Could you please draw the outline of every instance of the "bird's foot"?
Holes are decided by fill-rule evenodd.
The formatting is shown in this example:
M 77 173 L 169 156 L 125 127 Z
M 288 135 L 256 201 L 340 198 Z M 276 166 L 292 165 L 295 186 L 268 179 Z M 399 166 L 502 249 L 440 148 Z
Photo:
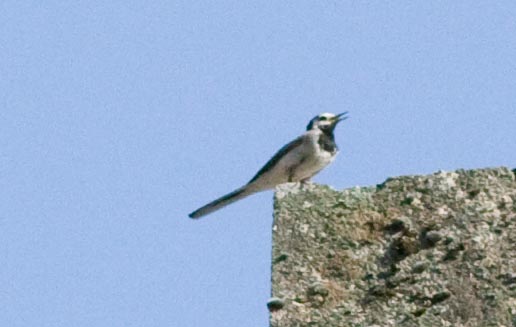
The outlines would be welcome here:
M 309 186 L 314 183 L 312 183 L 311 179 L 310 181 L 310 178 L 305 178 L 307 179 L 304 179 L 299 182 L 300 184 L 300 190 L 304 190 L 304 188 Z

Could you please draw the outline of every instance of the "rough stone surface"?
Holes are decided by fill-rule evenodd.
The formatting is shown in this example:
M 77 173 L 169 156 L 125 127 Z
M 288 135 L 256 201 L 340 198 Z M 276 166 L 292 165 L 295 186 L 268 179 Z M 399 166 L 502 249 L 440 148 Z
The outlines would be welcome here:
M 516 192 L 515 171 L 505 168 L 434 173 L 428 176 L 410 176 L 391 178 L 376 187 L 351 188 L 340 192 L 325 186 L 288 184 L 278 189 L 275 195 L 275 219 L 273 230 L 272 296 L 282 300 L 283 307 L 271 313 L 270 322 L 272 327 L 309 326 L 516 326 Z

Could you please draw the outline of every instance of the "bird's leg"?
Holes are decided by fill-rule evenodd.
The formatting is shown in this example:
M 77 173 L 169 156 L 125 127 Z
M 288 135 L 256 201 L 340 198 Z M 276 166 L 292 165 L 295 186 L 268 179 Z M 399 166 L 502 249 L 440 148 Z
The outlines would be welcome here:
M 288 178 L 288 182 L 291 183 L 293 182 L 294 174 L 294 167 L 289 167 L 287 170 Z
M 310 179 L 312 178 L 310 177 L 300 180 L 300 189 L 303 190 L 304 188 L 305 187 L 312 183 Z

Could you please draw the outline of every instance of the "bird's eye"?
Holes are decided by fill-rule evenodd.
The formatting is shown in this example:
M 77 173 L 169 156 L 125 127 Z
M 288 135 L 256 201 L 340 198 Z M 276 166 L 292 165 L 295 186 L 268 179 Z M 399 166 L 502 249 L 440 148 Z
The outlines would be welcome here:
M 319 117 L 319 119 L 320 121 L 324 121 L 328 119 L 326 118 L 328 117 L 323 116 Z

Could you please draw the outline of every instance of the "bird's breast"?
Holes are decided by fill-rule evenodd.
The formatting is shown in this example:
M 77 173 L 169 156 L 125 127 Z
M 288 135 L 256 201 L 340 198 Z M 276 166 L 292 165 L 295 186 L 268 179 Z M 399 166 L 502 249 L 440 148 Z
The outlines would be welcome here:
M 330 147 L 330 144 L 326 144 L 326 146 L 321 145 L 321 138 L 317 138 L 319 139 L 314 139 L 311 149 L 310 154 L 305 156 L 300 162 L 298 166 L 295 168 L 295 172 L 292 181 L 299 181 L 310 178 L 316 174 L 323 169 L 333 161 L 338 152 L 338 150 L 335 145 Z

